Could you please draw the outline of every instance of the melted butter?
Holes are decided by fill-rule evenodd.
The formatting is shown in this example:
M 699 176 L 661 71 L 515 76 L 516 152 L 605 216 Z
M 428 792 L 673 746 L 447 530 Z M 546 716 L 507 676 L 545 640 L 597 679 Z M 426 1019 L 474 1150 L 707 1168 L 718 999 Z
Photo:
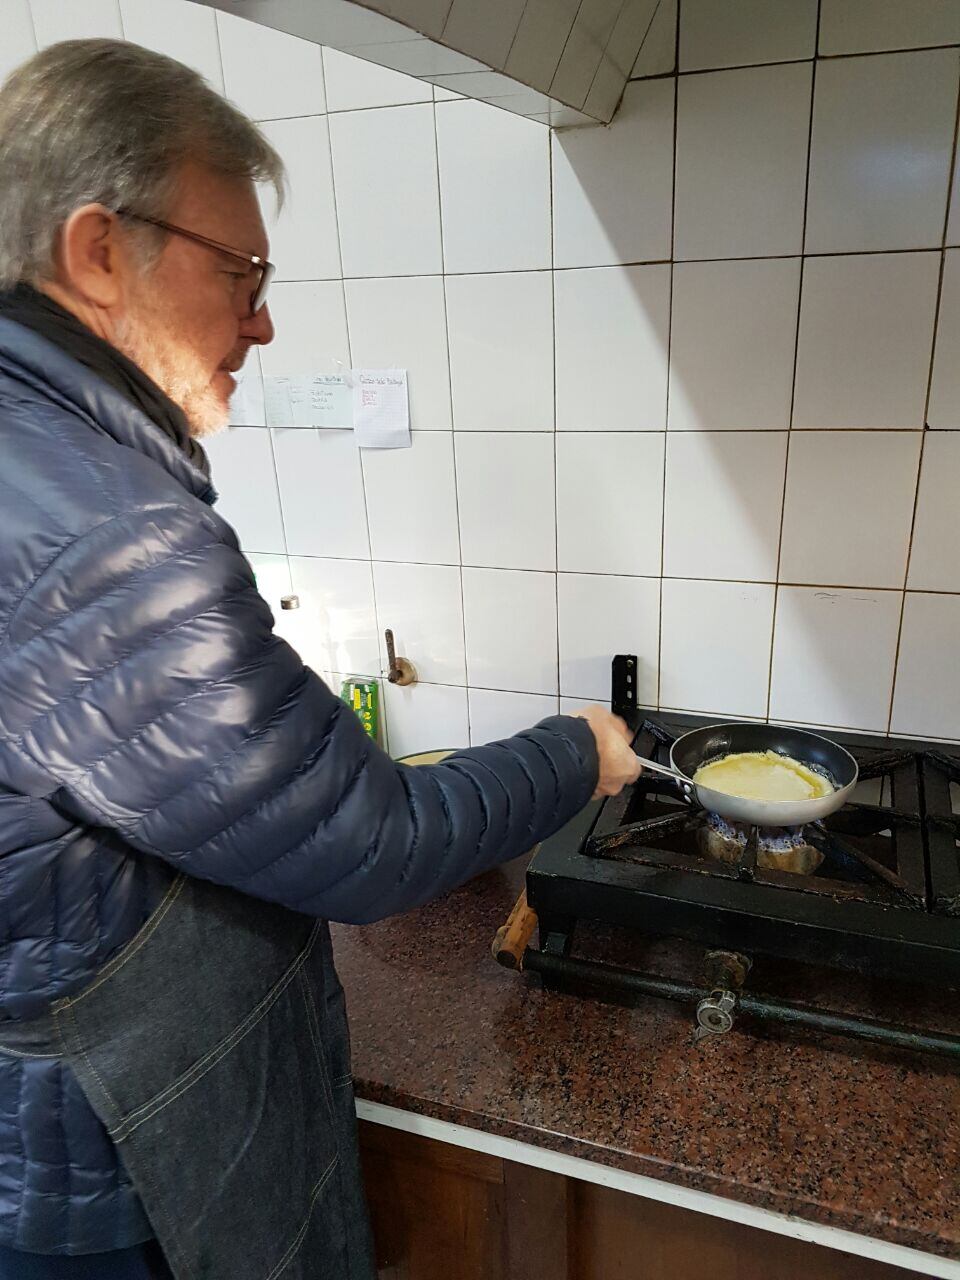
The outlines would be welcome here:
M 697 784 L 725 794 L 751 800 L 773 802 L 794 801 L 821 798 L 831 794 L 835 789 L 828 779 L 793 759 L 770 751 L 732 754 L 702 766 L 694 775 L 693 781 Z

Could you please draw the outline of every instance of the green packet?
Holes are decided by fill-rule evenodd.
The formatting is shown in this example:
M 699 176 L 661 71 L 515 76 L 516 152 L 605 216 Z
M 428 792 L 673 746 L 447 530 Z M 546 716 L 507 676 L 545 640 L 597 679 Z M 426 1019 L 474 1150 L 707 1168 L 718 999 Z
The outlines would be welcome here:
M 340 696 L 343 701 L 354 710 L 368 735 L 376 741 L 378 737 L 379 725 L 379 687 L 377 681 L 371 677 L 347 677 L 341 682 Z

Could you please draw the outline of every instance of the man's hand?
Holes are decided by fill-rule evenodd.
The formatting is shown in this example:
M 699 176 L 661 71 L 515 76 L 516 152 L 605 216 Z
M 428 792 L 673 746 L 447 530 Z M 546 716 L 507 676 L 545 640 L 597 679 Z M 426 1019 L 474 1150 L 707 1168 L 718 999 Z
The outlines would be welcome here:
M 630 745 L 632 736 L 624 721 L 601 706 L 592 706 L 574 714 L 588 721 L 596 739 L 600 768 L 598 785 L 593 798 L 618 795 L 623 787 L 636 781 L 642 771 L 639 759 Z

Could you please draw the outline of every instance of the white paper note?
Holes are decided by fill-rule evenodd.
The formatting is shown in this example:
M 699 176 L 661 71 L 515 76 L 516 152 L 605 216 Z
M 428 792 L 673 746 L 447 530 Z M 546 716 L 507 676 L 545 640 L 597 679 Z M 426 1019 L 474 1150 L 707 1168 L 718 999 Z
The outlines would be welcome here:
M 411 446 L 406 369 L 354 369 L 353 373 L 353 417 L 356 442 L 359 447 L 372 448 L 406 448 Z
M 230 422 L 231 426 L 266 426 L 263 384 L 259 370 L 257 366 L 238 371 L 236 375 L 237 385 L 229 404 Z
M 353 424 L 351 391 L 342 375 L 325 374 L 283 376 L 269 375 L 263 378 L 266 424 L 272 427 L 309 427 L 350 428 Z

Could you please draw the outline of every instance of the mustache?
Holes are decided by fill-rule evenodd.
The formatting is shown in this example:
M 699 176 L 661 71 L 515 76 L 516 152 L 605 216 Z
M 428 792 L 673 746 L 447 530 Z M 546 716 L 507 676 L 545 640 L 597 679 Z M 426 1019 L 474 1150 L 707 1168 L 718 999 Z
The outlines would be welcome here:
M 240 371 L 246 360 L 249 353 L 250 347 L 246 346 L 241 350 L 236 349 L 230 353 L 220 366 L 220 368 L 232 374 Z

